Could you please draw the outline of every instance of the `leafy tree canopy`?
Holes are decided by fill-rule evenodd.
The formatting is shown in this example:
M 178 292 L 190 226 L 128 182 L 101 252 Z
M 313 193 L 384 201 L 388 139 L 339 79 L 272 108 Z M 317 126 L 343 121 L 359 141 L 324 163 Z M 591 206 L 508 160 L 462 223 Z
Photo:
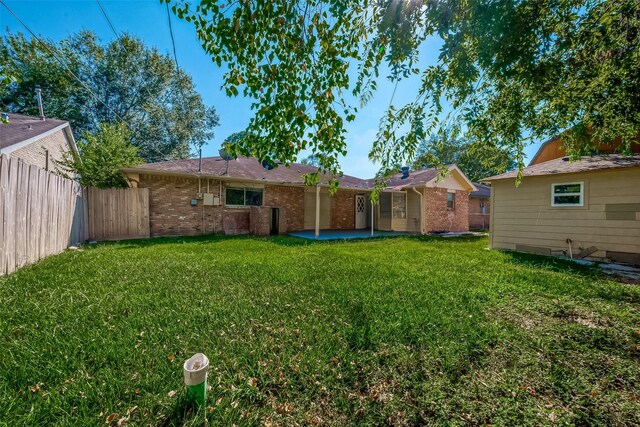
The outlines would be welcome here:
M 320 156 L 314 155 L 312 154 L 301 160 L 300 164 L 312 166 L 321 167 L 321 161 L 319 157 Z
M 511 170 L 517 167 L 513 154 L 505 149 L 491 145 L 486 145 L 475 143 L 464 138 L 451 129 L 447 129 L 440 133 L 435 133 L 431 135 L 419 145 L 413 164 L 413 169 L 419 169 L 424 166 L 431 167 L 438 167 L 445 164 L 456 164 L 471 181 L 479 181 L 484 178 Z
M 69 178 L 77 178 L 81 185 L 101 188 L 128 187 L 127 183 L 120 170 L 123 167 L 136 165 L 142 163 L 142 159 L 138 155 L 138 148 L 132 145 L 130 141 L 130 132 L 124 124 L 100 124 L 95 132 L 84 131 L 81 138 L 77 140 L 77 145 L 80 156 L 72 152 L 64 152 L 60 166 Z
M 381 163 L 383 175 L 394 170 L 393 165 L 406 163 L 428 135 L 459 120 L 464 133 L 486 145 L 516 152 L 519 166 L 523 166 L 523 147 L 528 143 L 565 131 L 569 147 L 575 153 L 598 138 L 605 143 L 621 135 L 626 150 L 640 129 L 640 3 L 636 0 L 510 0 L 498 1 L 476 0 L 346 0 L 202 1 L 196 5 L 179 0 L 172 6 L 176 15 L 193 23 L 204 49 L 218 65 L 226 64 L 224 86 L 229 96 L 243 95 L 253 100 L 253 114 L 249 127 L 252 137 L 243 140 L 235 149 L 260 157 L 274 155 L 284 162 L 292 162 L 300 151 L 308 149 L 321 154 L 324 169 L 338 171 L 338 155 L 346 153 L 345 123 L 354 119 L 358 107 L 371 99 L 384 69 L 392 83 L 414 75 L 421 80 L 415 89 L 415 99 L 406 105 L 390 105 L 381 118 L 379 130 L 370 152 L 370 158 Z M 440 39 L 442 43 L 436 64 L 427 65 L 420 61 L 427 40 Z M 450 117 L 443 121 L 443 103 L 453 105 Z M 348 70 L 355 66 L 358 78 L 350 79 Z
M 36 85 L 42 88 L 45 112 L 48 116 L 69 120 L 75 133 L 80 136 L 86 131 L 96 131 L 101 123 L 124 122 L 130 130 L 131 143 L 139 149 L 139 156 L 148 162 L 189 157 L 191 145 L 197 147 L 213 137 L 213 128 L 219 123 L 215 108 L 206 106 L 195 88 L 190 76 L 181 70 L 176 72 L 175 64 L 171 58 L 145 46 L 141 40 L 127 35 L 104 46 L 93 32 L 81 32 L 59 42 L 45 41 L 46 47 L 33 38 L 27 38 L 20 33 L 0 37 L 0 61 L 6 74 L 20 76 L 20 80 L 0 90 L 0 109 L 30 115 L 38 115 L 34 92 Z M 65 62 L 64 66 L 50 54 L 52 50 Z M 78 82 L 68 71 L 73 72 L 83 83 Z

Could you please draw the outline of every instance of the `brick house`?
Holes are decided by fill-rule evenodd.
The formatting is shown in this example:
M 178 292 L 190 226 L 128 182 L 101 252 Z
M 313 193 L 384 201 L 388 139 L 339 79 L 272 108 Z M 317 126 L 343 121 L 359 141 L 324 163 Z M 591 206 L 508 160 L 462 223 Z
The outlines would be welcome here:
M 470 194 L 469 199 L 469 229 L 484 230 L 489 229 L 490 221 L 490 204 L 491 186 L 486 185 L 475 182 L 473 182 L 474 186 L 478 189 Z
M 449 166 L 443 177 L 438 169 L 419 170 L 391 176 L 377 204 L 371 205 L 371 195 L 375 180 L 358 178 L 345 175 L 338 177 L 340 187 L 336 194 L 330 195 L 328 189 L 329 176 L 322 176 L 320 185 L 313 187 L 305 186 L 303 175 L 316 171 L 314 167 L 294 163 L 288 167 L 281 165 L 268 171 L 257 159 L 242 157 L 227 161 L 220 157 L 202 158 L 201 165 L 198 159 L 171 161 L 137 166 L 121 169 L 131 186 L 149 189 L 150 230 L 152 236 L 171 236 L 213 234 L 250 234 L 258 235 L 281 234 L 294 231 L 315 230 L 316 235 L 322 230 L 376 230 L 427 233 L 433 231 L 467 231 L 469 227 L 469 194 L 477 189 L 454 164 Z
M 68 121 L 28 116 L 10 113 L 3 113 L 10 121 L 6 124 L 0 124 L 0 153 L 12 158 L 17 158 L 46 170 L 56 171 L 56 164 L 61 160 L 65 151 L 73 150 L 77 152 L 75 141 Z

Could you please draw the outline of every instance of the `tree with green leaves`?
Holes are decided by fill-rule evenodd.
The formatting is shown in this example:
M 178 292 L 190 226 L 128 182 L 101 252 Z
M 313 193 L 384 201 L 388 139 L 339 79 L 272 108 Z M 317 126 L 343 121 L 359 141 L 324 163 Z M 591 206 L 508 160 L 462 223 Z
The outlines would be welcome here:
M 461 136 L 451 129 L 446 129 L 442 132 L 432 134 L 418 146 L 415 159 L 413 161 L 413 169 L 419 169 L 424 166 L 431 167 L 437 167 L 448 164 L 456 164 L 471 181 L 479 181 L 484 178 L 515 169 L 517 165 L 514 155 L 505 149 L 494 145 L 484 145 L 480 143 L 468 140 Z
M 321 166 L 321 161 L 319 157 L 319 156 L 312 154 L 301 160 L 300 163 L 304 165 L 314 166 L 320 168 Z
M 10 84 L 0 91 L 0 109 L 12 112 L 33 115 L 39 114 L 33 91 L 39 85 L 42 89 L 45 112 L 48 116 L 70 121 L 74 132 L 80 136 L 86 131 L 96 131 L 101 123 L 122 122 L 128 126 L 132 145 L 139 148 L 139 156 L 149 162 L 189 157 L 192 147 L 198 148 L 213 137 L 213 130 L 219 120 L 214 108 L 205 105 L 190 76 L 182 70 L 178 70 L 170 56 L 161 54 L 155 49 L 146 47 L 140 39 L 125 35 L 113 42 L 102 44 L 93 32 L 82 32 L 58 42 L 44 41 L 46 47 L 33 38 L 27 38 L 20 33 L 0 37 L 0 62 L 6 72 L 20 77 L 20 81 Z M 52 56 L 50 52 L 56 52 L 62 63 Z M 71 73 L 75 74 L 82 82 L 77 81 Z
M 236 146 L 237 151 L 262 157 L 271 155 L 286 163 L 294 160 L 303 149 L 322 154 L 322 168 L 338 172 L 338 155 L 346 153 L 345 123 L 354 119 L 360 105 L 370 101 L 384 72 L 392 84 L 408 78 L 418 79 L 413 100 L 404 106 L 391 103 L 380 119 L 379 131 L 370 152 L 370 159 L 382 164 L 382 176 L 394 171 L 393 165 L 402 164 L 413 158 L 421 142 L 429 135 L 458 122 L 469 138 L 515 153 L 522 168 L 524 145 L 565 131 L 563 137 L 571 153 L 577 153 L 597 141 L 607 142 L 621 136 L 623 150 L 627 150 L 640 129 L 640 5 L 637 0 L 561 0 L 550 2 L 536 0 L 472 1 L 444 0 L 277 0 L 267 3 L 255 0 L 236 2 L 205 0 L 196 5 L 180 0 L 173 2 L 174 13 L 193 24 L 204 49 L 217 64 L 227 66 L 223 84 L 229 96 L 243 95 L 253 100 L 253 113 L 249 127 L 252 136 Z M 428 41 L 441 43 L 436 63 L 422 65 Z M 357 70 L 357 77 L 350 78 L 349 69 Z
M 59 165 L 65 176 L 77 179 L 81 185 L 102 188 L 127 187 L 128 185 L 120 170 L 122 167 L 133 166 L 144 162 L 138 155 L 139 149 L 131 144 L 131 134 L 128 128 L 123 124 L 105 124 L 98 124 L 98 129 L 94 132 L 84 131 L 81 138 L 77 140 L 77 145 L 80 155 L 70 151 L 64 153 Z

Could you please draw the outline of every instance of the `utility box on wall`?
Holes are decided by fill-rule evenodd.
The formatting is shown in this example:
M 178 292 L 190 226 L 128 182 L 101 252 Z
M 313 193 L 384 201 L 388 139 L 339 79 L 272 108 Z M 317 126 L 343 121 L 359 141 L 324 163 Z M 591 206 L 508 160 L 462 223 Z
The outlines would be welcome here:
M 203 202 L 204 206 L 213 206 L 214 204 L 214 197 L 212 193 L 204 193 L 203 196 Z

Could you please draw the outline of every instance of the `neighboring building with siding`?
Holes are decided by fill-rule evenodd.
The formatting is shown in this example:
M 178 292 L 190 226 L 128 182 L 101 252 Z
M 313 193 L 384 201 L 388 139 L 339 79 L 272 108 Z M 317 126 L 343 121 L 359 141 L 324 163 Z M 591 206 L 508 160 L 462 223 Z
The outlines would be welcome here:
M 614 154 L 607 156 L 582 157 L 580 161 L 572 162 L 566 156 L 535 164 L 523 169 L 523 177 L 520 185 L 516 185 L 516 171 L 484 179 L 491 184 L 490 247 L 495 248 L 550 255 L 563 255 L 581 258 L 640 264 L 640 156 L 626 157 Z
M 266 170 L 257 159 L 242 157 L 227 162 L 219 157 L 202 159 L 201 169 L 198 159 L 171 161 L 126 168 L 122 170 L 132 187 L 150 188 L 150 224 L 152 236 L 253 233 L 257 235 L 282 234 L 292 231 L 313 230 L 363 230 L 373 228 L 377 230 L 422 233 L 437 231 L 468 231 L 468 217 L 469 193 L 477 189 L 455 165 L 448 166 L 445 177 L 436 169 L 411 171 L 404 177 L 400 173 L 391 177 L 377 204 L 371 205 L 371 194 L 375 183 L 373 179 L 362 179 L 346 175 L 338 177 L 340 188 L 333 196 L 329 194 L 328 186 L 329 176 L 323 175 L 319 187 L 305 187 L 304 175 L 318 170 L 314 167 L 295 163 L 287 167 L 280 165 L 276 169 Z
M 489 229 L 490 221 L 490 203 L 491 187 L 477 182 L 473 182 L 474 186 L 478 189 L 470 194 L 469 199 L 469 228 L 477 230 L 485 230 Z
M 530 162 L 530 166 L 563 157 L 567 155 L 565 148 L 563 146 L 563 142 L 559 135 L 543 143 L 535 154 Z M 595 154 L 615 154 L 619 148 L 621 141 L 619 137 L 609 144 L 602 144 L 598 145 Z M 640 154 L 640 143 L 631 143 L 631 152 L 635 154 Z
M 0 154 L 4 154 L 9 157 L 21 159 L 26 162 L 55 172 L 57 163 L 62 160 L 64 152 L 71 150 L 78 152 L 68 121 L 41 118 L 9 113 L 8 115 L 9 123 L 0 125 Z

